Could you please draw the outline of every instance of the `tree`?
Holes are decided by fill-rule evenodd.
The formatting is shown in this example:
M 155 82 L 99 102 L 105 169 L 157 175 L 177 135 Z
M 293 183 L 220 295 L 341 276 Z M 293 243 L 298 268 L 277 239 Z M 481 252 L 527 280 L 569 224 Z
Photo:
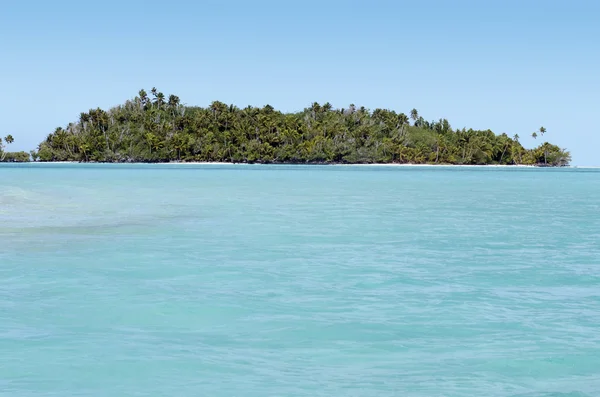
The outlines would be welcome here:
M 138 94 L 140 99 L 141 104 L 145 106 L 148 102 L 149 100 L 146 91 L 143 89 L 141 89 Z
M 175 95 L 171 94 L 169 97 L 168 101 L 168 105 L 173 108 L 177 107 L 179 105 L 180 101 L 179 97 Z
M 107 110 L 96 108 L 80 114 L 78 120 L 62 128 L 58 128 L 39 144 L 36 154 L 41 161 L 113 161 L 124 162 L 197 161 L 306 163 L 386 163 L 393 162 L 453 164 L 509 164 L 516 163 L 558 165 L 567 164 L 570 158 L 565 150 L 549 145 L 528 149 L 522 148 L 517 133 L 511 139 L 507 134 L 496 135 L 490 130 L 452 129 L 449 120 L 425 121 L 414 108 L 408 115 L 381 108 L 370 111 L 365 107 L 352 104 L 347 109 L 335 109 L 328 101 L 322 105 L 315 101 L 300 112 L 283 113 L 270 106 L 241 108 L 216 101 L 205 107 L 183 105 L 175 94 L 165 95 L 153 87 L 150 100 L 145 90 L 140 90 L 134 99 Z M 545 128 L 535 134 L 545 134 Z
M 536 133 L 538 132 L 533 132 L 531 136 L 535 139 L 537 139 L 538 134 Z
M 4 144 L 2 138 L 0 138 L 0 161 L 4 161 L 6 157 L 7 153 L 4 149 L 5 149 L 6 145 L 12 144 L 14 142 L 14 138 L 9 133 L 4 139 Z
M 161 106 L 165 103 L 165 96 L 162 92 L 158 92 L 156 95 L 154 103 L 155 103 L 160 110 Z
M 409 119 L 407 115 L 403 113 L 400 113 L 398 116 L 398 124 L 400 128 L 400 132 L 401 136 L 404 136 L 405 134 L 405 126 L 409 125 Z
M 543 145 L 544 151 L 544 165 L 547 165 L 547 160 L 548 152 L 547 145 L 545 144 Z M 546 131 L 546 130 L 542 125 L 539 129 L 540 135 L 543 136 Z
M 497 142 L 497 146 L 495 148 L 498 152 L 502 151 L 500 157 L 498 161 L 499 164 L 503 164 L 504 155 L 505 155 L 508 148 L 508 147 L 512 145 L 512 141 L 510 139 L 506 134 L 502 134 L 496 142 Z
M 412 119 L 415 123 L 419 118 L 419 114 L 417 109 L 413 108 L 410 113 L 411 120 Z

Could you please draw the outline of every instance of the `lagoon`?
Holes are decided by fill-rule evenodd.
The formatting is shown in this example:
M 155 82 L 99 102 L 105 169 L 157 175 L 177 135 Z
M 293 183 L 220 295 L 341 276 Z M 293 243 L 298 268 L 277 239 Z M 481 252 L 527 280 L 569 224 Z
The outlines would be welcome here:
M 15 396 L 349 396 L 504 396 L 597 395 L 600 383 L 600 169 L 565 168 L 555 169 L 487 167 L 396 167 L 150 164 L 1 164 L 0 175 L 0 395 Z

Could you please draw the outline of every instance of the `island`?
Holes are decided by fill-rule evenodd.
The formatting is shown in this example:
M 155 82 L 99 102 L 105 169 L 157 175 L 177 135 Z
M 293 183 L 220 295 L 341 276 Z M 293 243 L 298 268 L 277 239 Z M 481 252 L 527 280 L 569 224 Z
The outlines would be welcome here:
M 320 104 L 316 102 L 299 112 L 289 113 L 278 111 L 271 106 L 241 108 L 216 101 L 205 107 L 183 105 L 177 95 L 166 95 L 152 87 L 149 94 L 141 89 L 137 96 L 121 105 L 105 110 L 98 108 L 81 113 L 78 120 L 55 130 L 31 154 L 34 161 L 113 162 L 217 162 L 240 163 L 317 164 L 410 164 L 567 166 L 572 158 L 568 151 L 545 141 L 535 148 L 526 149 L 522 146 L 518 135 L 496 134 L 490 130 L 454 129 L 446 119 L 426 121 L 415 108 L 407 114 L 385 109 L 370 110 L 352 104 L 345 108 L 336 109 L 330 103 Z M 531 134 L 535 139 L 544 137 L 546 129 L 542 127 Z

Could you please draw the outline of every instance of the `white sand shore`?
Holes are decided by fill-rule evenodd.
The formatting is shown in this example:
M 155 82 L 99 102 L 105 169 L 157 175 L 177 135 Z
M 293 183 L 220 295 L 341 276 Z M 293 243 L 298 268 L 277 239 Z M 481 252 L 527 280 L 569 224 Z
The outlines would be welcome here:
M 539 168 L 538 166 L 532 165 L 464 165 L 438 164 L 401 164 L 395 163 L 379 164 L 303 164 L 281 163 L 272 163 L 266 164 L 256 163 L 252 164 L 246 163 L 214 162 L 169 162 L 147 163 L 138 162 L 128 163 L 88 163 L 64 161 L 57 161 L 55 162 L 32 162 L 27 164 L 113 164 L 150 165 L 179 165 L 183 166 L 188 165 L 207 165 L 230 166 L 293 166 L 297 165 L 304 166 L 320 166 L 343 167 L 441 167 L 482 168 L 486 167 L 497 168 Z M 593 167 L 571 166 L 565 168 L 595 168 Z

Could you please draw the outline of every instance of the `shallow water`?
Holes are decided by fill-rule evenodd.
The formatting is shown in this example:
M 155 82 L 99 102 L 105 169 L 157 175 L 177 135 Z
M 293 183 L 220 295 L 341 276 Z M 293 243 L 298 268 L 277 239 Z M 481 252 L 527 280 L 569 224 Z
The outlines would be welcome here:
M 600 389 L 600 169 L 515 169 L 509 168 L 355 167 L 31 164 L 0 166 L 0 395 L 16 396 L 597 396 Z

